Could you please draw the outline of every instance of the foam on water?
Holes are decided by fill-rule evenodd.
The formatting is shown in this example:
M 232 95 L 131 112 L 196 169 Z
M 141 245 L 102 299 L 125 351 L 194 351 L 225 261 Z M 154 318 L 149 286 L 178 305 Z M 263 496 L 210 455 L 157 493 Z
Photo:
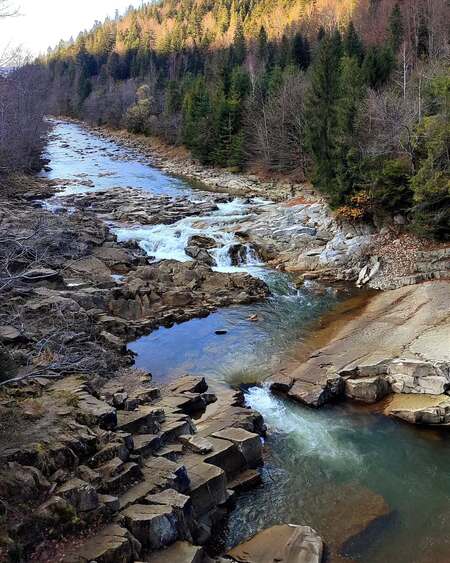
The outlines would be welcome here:
M 183 262 L 193 260 L 184 252 L 190 237 L 196 235 L 208 236 L 216 241 L 217 247 L 210 251 L 211 256 L 215 259 L 217 266 L 213 269 L 223 272 L 236 272 L 249 271 L 249 268 L 263 265 L 250 245 L 246 245 L 245 257 L 239 265 L 233 265 L 229 249 L 235 244 L 239 243 L 233 231 L 229 230 L 230 226 L 249 218 L 253 212 L 254 200 L 248 203 L 238 197 L 231 201 L 218 204 L 218 210 L 209 215 L 184 218 L 172 225 L 158 225 L 142 227 L 124 227 L 114 229 L 119 241 L 132 240 L 138 240 L 142 249 L 155 260 L 174 259 Z M 266 205 L 263 199 L 261 205 Z
M 272 394 L 267 385 L 251 387 L 246 395 L 246 402 L 248 406 L 261 413 L 271 432 L 289 435 L 289 439 L 297 446 L 304 456 L 315 457 L 323 459 L 329 458 L 334 465 L 351 462 L 353 465 L 361 463 L 362 459 L 360 455 L 343 440 L 341 434 L 346 428 L 342 421 L 337 420 L 331 424 L 329 420 L 324 419 L 320 414 L 313 410 L 298 407 L 279 398 Z

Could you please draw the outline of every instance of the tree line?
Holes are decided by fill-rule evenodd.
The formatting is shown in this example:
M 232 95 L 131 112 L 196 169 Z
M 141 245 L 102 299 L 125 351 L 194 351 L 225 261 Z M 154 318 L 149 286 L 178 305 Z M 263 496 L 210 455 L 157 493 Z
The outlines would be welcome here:
M 10 174 L 36 170 L 40 168 L 40 160 L 45 141 L 46 126 L 43 119 L 46 108 L 46 101 L 45 91 L 48 86 L 48 75 L 42 67 L 32 63 L 23 56 L 20 49 L 6 49 L 0 53 L 0 182 Z M 11 3 L 6 0 L 0 0 L 0 19 L 14 17 L 17 13 Z
M 125 16 L 99 24 L 73 41 L 60 44 L 45 60 L 51 91 L 51 108 L 54 113 L 79 117 L 94 123 L 128 128 L 133 133 L 158 136 L 170 143 L 186 145 L 200 162 L 236 170 L 258 164 L 273 172 L 289 174 L 300 180 L 312 180 L 343 218 L 355 220 L 382 213 L 408 215 L 416 232 L 442 239 L 449 238 L 449 94 L 447 30 L 443 24 L 449 18 L 446 0 L 424 1 L 361 0 L 355 10 L 352 3 L 299 0 L 274 0 L 218 1 L 166 0 L 137 9 L 130 9 Z M 329 8 L 339 5 L 342 14 L 331 19 Z

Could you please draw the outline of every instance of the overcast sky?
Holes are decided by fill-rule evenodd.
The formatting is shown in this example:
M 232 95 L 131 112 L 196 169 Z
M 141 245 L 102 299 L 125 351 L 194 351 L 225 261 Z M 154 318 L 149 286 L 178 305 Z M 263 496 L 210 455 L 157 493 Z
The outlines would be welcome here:
M 49 46 L 55 46 L 62 39 L 68 39 L 72 36 L 76 37 L 81 30 L 89 29 L 96 20 L 103 21 L 106 16 L 114 16 L 116 8 L 122 13 L 129 5 L 137 6 L 141 5 L 142 0 L 10 0 L 10 4 L 18 7 L 20 15 L 16 17 L 0 20 L 0 52 L 7 46 L 15 47 L 21 45 L 34 55 L 45 52 Z

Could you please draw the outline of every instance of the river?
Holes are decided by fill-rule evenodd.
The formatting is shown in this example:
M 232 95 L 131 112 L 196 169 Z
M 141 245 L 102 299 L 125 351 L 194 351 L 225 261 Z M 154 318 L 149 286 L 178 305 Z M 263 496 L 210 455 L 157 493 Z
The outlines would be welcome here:
M 357 522 L 383 503 L 383 515 L 361 540 L 345 546 L 340 555 L 330 554 L 330 561 L 362 561 L 369 563 L 441 563 L 450 561 L 450 450 L 448 434 L 416 429 L 386 417 L 377 410 L 343 404 L 311 410 L 272 396 L 264 385 L 266 377 L 292 362 L 300 362 L 307 351 L 311 335 L 326 315 L 356 298 L 353 288 L 308 284 L 298 289 L 287 275 L 267 268 L 250 249 L 239 265 L 232 265 L 227 249 L 236 241 L 229 227 L 247 218 L 263 206 L 273 205 L 270 201 L 233 199 L 219 204 L 217 211 L 207 216 L 184 219 L 173 225 L 111 225 L 120 240 L 135 239 L 148 254 L 156 259 L 190 260 L 183 250 L 191 234 L 205 234 L 220 242 L 221 247 L 213 252 L 218 269 L 224 271 L 243 271 L 265 279 L 273 294 L 265 303 L 221 309 L 207 317 L 160 329 L 130 344 L 130 348 L 136 355 L 136 365 L 151 372 L 155 380 L 165 382 L 187 372 L 201 374 L 220 383 L 245 388 L 247 403 L 263 415 L 270 431 L 265 445 L 266 464 L 263 470 L 263 486 L 241 495 L 222 535 L 223 545 L 229 546 L 274 523 L 287 522 L 312 525 L 335 550 L 352 518 Z M 48 146 L 51 170 L 45 174 L 52 179 L 60 179 L 66 194 L 118 187 L 131 187 L 148 191 L 155 195 L 182 196 L 197 201 L 209 197 L 194 184 L 162 173 L 150 165 L 137 153 L 73 124 L 57 122 Z M 256 314 L 258 322 L 250 320 Z M 219 329 L 226 334 L 217 335 Z

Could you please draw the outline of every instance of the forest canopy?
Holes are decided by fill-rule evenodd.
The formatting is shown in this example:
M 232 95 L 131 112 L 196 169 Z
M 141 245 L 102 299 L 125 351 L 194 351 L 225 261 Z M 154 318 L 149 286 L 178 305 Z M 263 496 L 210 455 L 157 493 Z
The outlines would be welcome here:
M 157 136 L 169 143 L 184 144 L 200 162 L 235 170 L 258 165 L 270 172 L 288 174 L 300 180 L 312 180 L 343 219 L 357 220 L 382 213 L 407 215 L 417 233 L 442 239 L 449 238 L 449 126 L 448 5 L 446 0 L 230 0 L 164 0 L 127 11 L 126 15 L 97 24 L 75 40 L 60 43 L 42 62 L 47 66 L 51 88 L 50 104 L 52 113 L 80 118 L 95 124 L 127 128 L 133 133 Z

